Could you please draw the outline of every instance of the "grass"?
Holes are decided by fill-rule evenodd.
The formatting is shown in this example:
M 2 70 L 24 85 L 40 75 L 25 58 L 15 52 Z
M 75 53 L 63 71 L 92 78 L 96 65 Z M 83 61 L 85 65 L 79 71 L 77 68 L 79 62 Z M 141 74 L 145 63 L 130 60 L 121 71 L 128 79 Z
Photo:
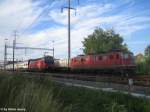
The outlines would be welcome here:
M 7 75 L 7 74 L 3 72 L 4 73 L 0 73 L 0 108 L 4 107 L 25 108 L 27 112 L 150 112 L 150 101 L 142 98 L 136 98 L 129 95 L 125 95 L 121 93 L 112 93 L 104 92 L 97 90 L 92 90 L 83 88 L 71 87 L 64 86 L 53 82 L 48 79 L 42 78 L 43 79 L 35 78 L 29 78 L 25 77 L 20 74 L 13 76 Z
M 6 76 L 2 75 L 4 76 L 0 76 L 0 107 L 22 108 L 26 108 L 27 112 L 65 112 L 67 108 L 63 107 L 63 110 L 62 108 L 62 104 L 57 101 L 57 99 L 54 99 L 52 89 L 53 91 L 53 83 L 49 82 L 46 87 L 45 85 L 44 87 L 44 83 L 42 84 L 40 83 L 47 81 L 45 81 L 46 79 L 41 80 L 34 78 L 36 79 L 31 78 L 31 79 L 26 78 L 20 75 L 14 76 Z

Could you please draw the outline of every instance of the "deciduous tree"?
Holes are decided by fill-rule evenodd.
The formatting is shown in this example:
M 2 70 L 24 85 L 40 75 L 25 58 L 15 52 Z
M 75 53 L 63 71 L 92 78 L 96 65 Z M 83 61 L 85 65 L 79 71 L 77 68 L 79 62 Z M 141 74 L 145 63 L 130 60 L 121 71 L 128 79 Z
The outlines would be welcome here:
M 104 30 L 100 28 L 98 28 L 92 33 L 94 34 L 88 35 L 87 39 L 86 37 L 82 43 L 83 43 L 83 51 L 85 54 L 94 53 L 94 54 L 98 53 L 107 52 L 111 50 L 118 49 L 119 49 L 123 50 L 128 51 L 127 45 L 125 44 L 123 44 L 123 38 L 118 34 L 114 32 L 115 31 L 111 29 L 109 30 Z

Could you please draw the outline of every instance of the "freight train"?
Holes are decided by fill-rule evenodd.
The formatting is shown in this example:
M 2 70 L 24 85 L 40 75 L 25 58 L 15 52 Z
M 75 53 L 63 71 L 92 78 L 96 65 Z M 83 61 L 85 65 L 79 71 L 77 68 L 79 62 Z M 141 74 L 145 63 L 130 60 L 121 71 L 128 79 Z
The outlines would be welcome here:
M 55 59 L 51 56 L 46 56 L 41 58 L 35 59 L 31 59 L 27 61 L 16 63 L 14 64 L 15 70 L 20 70 L 39 71 L 50 71 L 65 70 L 63 69 L 68 70 L 76 72 L 93 72 L 114 73 L 122 73 L 120 72 L 127 73 L 133 73 L 135 69 L 135 63 L 133 53 L 129 52 L 125 52 L 120 50 L 114 50 L 116 51 L 111 51 L 106 53 L 94 54 L 83 55 L 79 55 L 69 60 L 69 67 L 68 64 L 68 60 L 66 59 Z M 11 70 L 13 65 L 12 64 L 8 64 L 6 67 L 6 69 Z

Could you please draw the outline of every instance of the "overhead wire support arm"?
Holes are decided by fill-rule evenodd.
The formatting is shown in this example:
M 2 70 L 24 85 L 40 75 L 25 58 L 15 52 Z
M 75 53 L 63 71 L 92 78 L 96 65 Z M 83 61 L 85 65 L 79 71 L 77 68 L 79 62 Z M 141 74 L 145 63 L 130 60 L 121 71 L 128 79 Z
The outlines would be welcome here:
M 53 49 L 46 48 L 42 48 L 30 47 L 15 47 L 15 49 L 23 49 L 27 50 L 25 49 L 38 50 L 46 50 L 53 51 Z M 7 48 L 13 48 L 13 46 L 7 46 Z
M 69 7 L 65 7 L 67 6 L 63 7 L 62 6 L 62 10 L 61 8 L 62 12 L 63 12 L 64 7 L 66 9 L 68 9 Z M 69 8 L 73 10 L 76 10 L 76 8 L 71 7 Z
M 39 50 L 48 50 L 53 51 L 53 49 L 44 48 L 40 48 L 28 47 L 17 47 L 14 49 L 26 49 Z
M 35 50 L 39 50 L 52 51 L 53 53 L 53 58 L 54 56 L 54 48 L 50 49 L 48 48 L 44 48 L 32 47 L 19 47 L 15 46 L 15 48 L 12 46 L 8 46 L 7 44 L 7 48 L 14 48 L 16 50 L 20 49 L 24 49 L 25 50 L 25 54 L 27 49 Z

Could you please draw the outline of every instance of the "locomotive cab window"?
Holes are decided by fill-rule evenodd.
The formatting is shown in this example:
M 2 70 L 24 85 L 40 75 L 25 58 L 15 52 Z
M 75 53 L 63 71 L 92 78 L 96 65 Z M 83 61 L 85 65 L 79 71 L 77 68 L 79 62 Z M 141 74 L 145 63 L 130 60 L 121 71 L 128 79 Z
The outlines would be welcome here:
M 86 60 L 83 58 L 81 58 L 81 62 L 84 62 Z
M 49 64 L 53 64 L 54 62 L 53 58 L 51 57 L 45 57 L 45 63 Z
M 75 60 L 74 58 L 74 62 L 77 62 L 76 58 Z
M 111 55 L 110 54 L 109 59 L 113 59 L 113 55 Z
M 74 62 L 74 59 L 71 59 L 72 62 Z

